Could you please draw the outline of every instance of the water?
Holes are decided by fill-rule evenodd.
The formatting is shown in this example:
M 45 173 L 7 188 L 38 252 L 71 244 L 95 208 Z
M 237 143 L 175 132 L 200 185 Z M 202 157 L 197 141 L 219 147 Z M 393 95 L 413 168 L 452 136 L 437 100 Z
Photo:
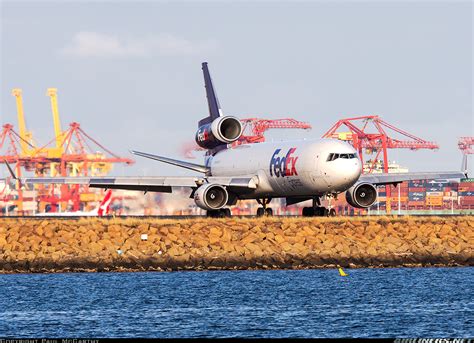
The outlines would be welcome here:
M 0 275 L 0 337 L 26 337 L 30 336 L 53 337 L 451 337 L 474 337 L 474 303 L 472 286 L 474 279 L 474 267 L 464 268 L 367 269 L 347 270 L 349 277 L 339 277 L 337 270 L 214 271 L 210 272 L 37 274 Z

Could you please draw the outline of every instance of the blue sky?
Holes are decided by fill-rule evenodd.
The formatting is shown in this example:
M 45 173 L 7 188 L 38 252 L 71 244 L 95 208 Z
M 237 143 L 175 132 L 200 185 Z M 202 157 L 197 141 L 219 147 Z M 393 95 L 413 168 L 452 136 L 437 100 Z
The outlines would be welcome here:
M 438 142 L 442 148 L 438 152 L 426 151 L 392 150 L 389 157 L 414 171 L 459 169 L 461 158 L 457 145 L 458 136 L 474 136 L 472 73 L 472 2 L 387 2 L 322 1 L 292 2 L 134 2 L 41 2 L 1 1 L 1 122 L 16 122 L 15 102 L 10 90 L 15 87 L 22 88 L 28 127 L 41 143 L 52 139 L 53 129 L 47 87 L 57 87 L 63 129 L 72 121 L 80 122 L 85 131 L 115 152 L 127 156 L 129 148 L 179 158 L 181 145 L 193 140 L 198 120 L 205 116 L 207 109 L 200 62 L 208 61 L 224 113 L 236 116 L 274 118 L 292 117 L 312 124 L 312 131 L 275 130 L 267 133 L 268 140 L 319 137 L 340 118 L 361 115 L 378 114 L 386 121 L 425 139 Z M 185 175 L 185 171 L 137 157 L 134 167 L 116 169 L 114 174 Z

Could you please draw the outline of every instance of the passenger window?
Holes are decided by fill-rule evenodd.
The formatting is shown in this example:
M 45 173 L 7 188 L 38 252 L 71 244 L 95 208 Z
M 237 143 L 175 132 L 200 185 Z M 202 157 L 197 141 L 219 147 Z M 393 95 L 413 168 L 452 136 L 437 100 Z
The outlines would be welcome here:
M 335 154 L 331 153 L 328 155 L 327 161 L 332 161 L 333 155 Z
M 342 154 L 341 153 L 340 158 L 347 159 L 349 158 L 348 154 Z

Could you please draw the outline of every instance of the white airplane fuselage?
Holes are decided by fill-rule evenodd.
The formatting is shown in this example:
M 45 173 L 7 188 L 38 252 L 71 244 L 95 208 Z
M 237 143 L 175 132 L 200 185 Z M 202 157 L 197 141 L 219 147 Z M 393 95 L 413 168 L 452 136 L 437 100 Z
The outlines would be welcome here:
M 208 159 L 206 165 L 210 167 L 212 176 L 241 176 L 246 175 L 258 177 L 258 187 L 254 191 L 240 197 L 243 198 L 303 196 L 313 196 L 331 193 L 339 193 L 345 191 L 355 184 L 361 175 L 362 165 L 354 148 L 347 143 L 332 139 L 320 139 L 316 140 L 306 140 L 262 143 L 243 145 L 234 148 L 222 150 Z M 338 154 L 336 159 L 328 160 L 329 154 Z

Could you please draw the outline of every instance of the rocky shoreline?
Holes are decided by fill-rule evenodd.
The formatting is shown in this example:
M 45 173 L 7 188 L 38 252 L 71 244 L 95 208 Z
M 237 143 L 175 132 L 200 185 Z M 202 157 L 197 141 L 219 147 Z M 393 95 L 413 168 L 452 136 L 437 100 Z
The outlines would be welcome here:
M 0 219 L 0 273 L 98 272 L 111 271 L 231 270 L 236 269 L 294 269 L 348 267 L 352 268 L 367 267 L 474 266 L 474 216 L 459 217 L 420 217 L 298 218 L 210 219 L 202 218 L 178 220 L 125 218 L 106 219 L 88 218 L 59 220 L 55 219 Z

